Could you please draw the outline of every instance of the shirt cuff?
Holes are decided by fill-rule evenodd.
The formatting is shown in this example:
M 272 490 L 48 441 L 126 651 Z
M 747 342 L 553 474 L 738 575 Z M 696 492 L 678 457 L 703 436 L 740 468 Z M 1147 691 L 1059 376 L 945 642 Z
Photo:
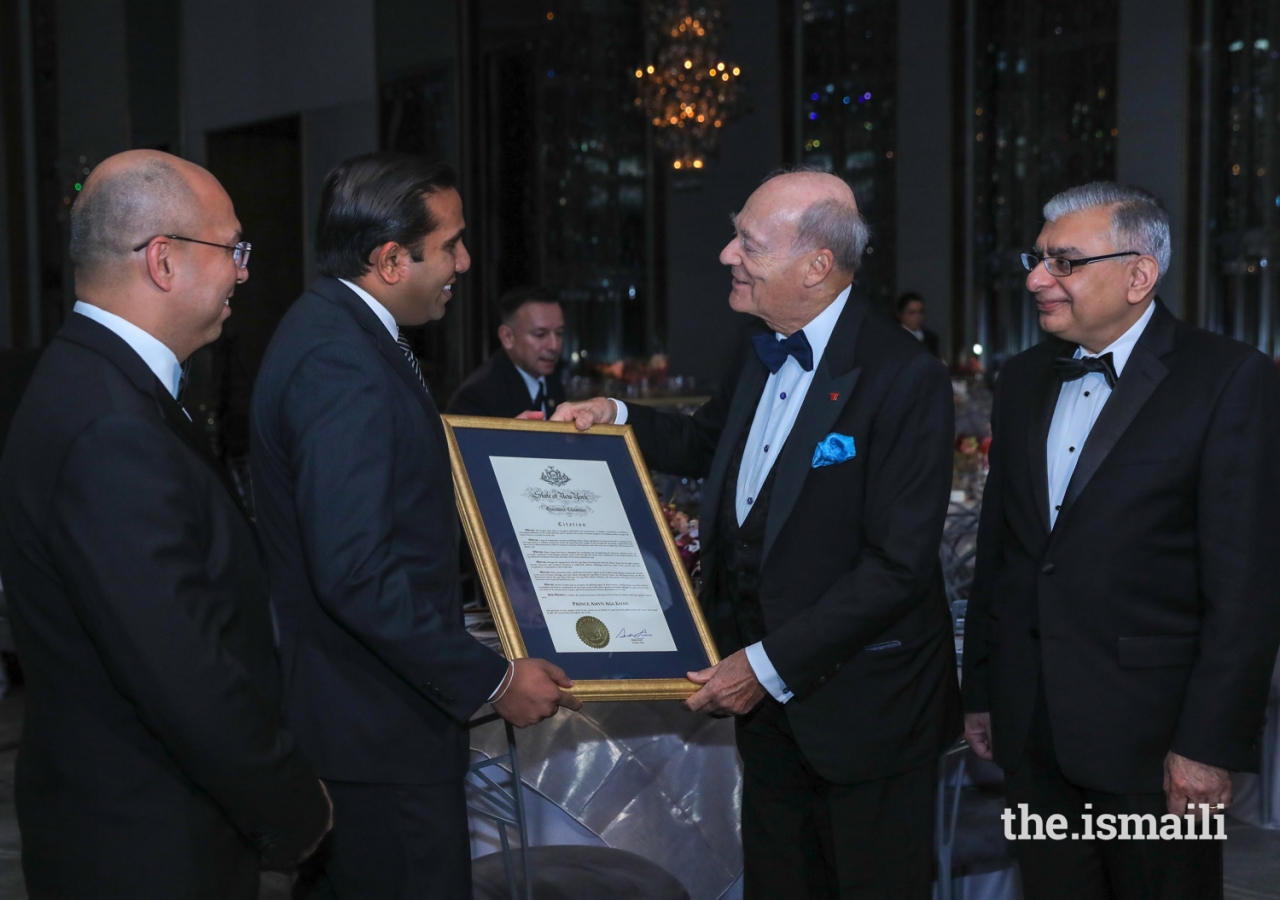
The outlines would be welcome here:
M 514 665 L 514 661 L 509 661 L 508 668 L 504 675 L 485 702 L 492 702 L 497 699 L 504 693 L 504 685 L 509 688 L 509 680 L 513 675 Z
M 616 412 L 614 424 L 623 425 L 627 423 L 628 417 L 628 409 L 626 404 L 622 401 L 612 398 L 608 398 L 614 403 Z
M 745 653 L 749 663 L 758 680 L 771 696 L 781 703 L 787 703 L 794 695 L 785 685 L 770 660 L 760 641 L 745 648 Z

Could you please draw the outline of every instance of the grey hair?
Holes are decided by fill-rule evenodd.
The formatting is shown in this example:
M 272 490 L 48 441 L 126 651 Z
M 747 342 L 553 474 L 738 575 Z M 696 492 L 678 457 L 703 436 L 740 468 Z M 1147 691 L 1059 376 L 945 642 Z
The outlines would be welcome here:
M 156 235 L 181 233 L 198 224 L 199 202 L 187 179 L 171 164 L 161 159 L 146 159 L 122 171 L 95 179 L 90 175 L 70 214 L 70 258 L 76 268 L 86 270 L 115 262 L 138 244 Z
M 794 253 L 804 253 L 820 249 L 830 249 L 836 266 L 854 274 L 860 267 L 863 255 L 870 241 L 870 229 L 854 205 L 837 199 L 818 200 L 804 210 L 796 224 L 797 233 L 792 249 Z M 832 174 L 821 168 L 803 165 L 774 170 L 762 180 L 762 184 L 782 175 L 800 173 Z
M 1119 250 L 1133 250 L 1154 257 L 1158 264 L 1159 278 L 1163 278 L 1169 267 L 1171 259 L 1171 242 L 1168 215 L 1153 195 L 1139 188 L 1110 182 L 1095 182 L 1071 188 L 1056 195 L 1044 205 L 1043 212 L 1046 221 L 1053 222 L 1066 215 L 1094 208 L 1107 208 L 1110 215 L 1113 245 Z

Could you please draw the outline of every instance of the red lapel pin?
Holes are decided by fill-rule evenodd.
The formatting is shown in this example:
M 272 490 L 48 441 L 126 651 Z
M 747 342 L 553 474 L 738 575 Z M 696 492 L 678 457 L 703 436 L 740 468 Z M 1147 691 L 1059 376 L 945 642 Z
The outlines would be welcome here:
M 833 392 L 829 394 L 829 401 L 837 401 L 839 397 L 839 392 Z

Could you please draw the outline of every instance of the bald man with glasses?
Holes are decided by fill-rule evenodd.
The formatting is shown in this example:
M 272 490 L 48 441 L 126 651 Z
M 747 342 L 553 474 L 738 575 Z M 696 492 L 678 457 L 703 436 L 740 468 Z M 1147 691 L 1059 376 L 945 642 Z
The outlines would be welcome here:
M 209 172 L 164 153 L 133 151 L 108 158 L 91 173 L 71 212 L 71 247 L 77 303 L 44 354 L 16 415 L 0 463 L 0 564 L 27 683 L 26 720 L 14 787 L 27 891 L 32 900 L 85 897 L 113 900 L 254 900 L 262 868 L 287 870 L 312 851 L 328 828 L 330 808 L 323 786 L 284 728 L 266 573 L 259 544 L 230 484 L 177 398 L 182 361 L 219 335 L 236 286 L 247 278 L 248 252 L 230 198 Z

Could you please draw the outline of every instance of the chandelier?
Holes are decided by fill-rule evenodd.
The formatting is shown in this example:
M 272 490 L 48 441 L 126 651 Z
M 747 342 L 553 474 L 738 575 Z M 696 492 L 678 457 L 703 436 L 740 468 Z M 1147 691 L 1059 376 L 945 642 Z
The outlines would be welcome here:
M 657 146 L 671 158 L 674 170 L 701 169 L 718 147 L 721 128 L 737 113 L 741 68 L 719 59 L 719 32 L 725 26 L 721 0 L 653 0 L 649 5 L 649 22 L 656 55 L 652 63 L 635 70 L 639 94 L 635 101 L 655 128 Z

